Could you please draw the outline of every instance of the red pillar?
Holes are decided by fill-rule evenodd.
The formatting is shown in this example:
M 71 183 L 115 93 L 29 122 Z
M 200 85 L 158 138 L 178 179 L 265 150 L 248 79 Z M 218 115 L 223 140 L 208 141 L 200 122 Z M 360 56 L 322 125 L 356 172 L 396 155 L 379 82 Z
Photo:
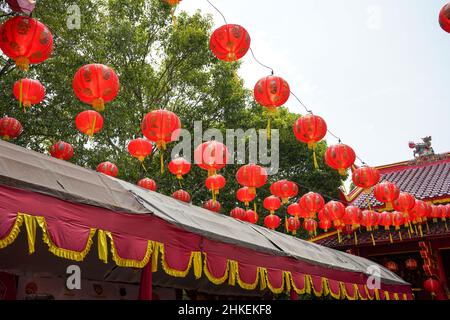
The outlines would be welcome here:
M 439 291 L 436 296 L 438 300 L 448 300 L 448 298 L 446 294 L 447 283 L 446 279 L 446 275 L 442 259 L 441 253 L 437 244 L 433 243 L 432 244 L 432 248 L 437 264 L 437 270 L 441 287 L 440 293 Z
M 140 286 L 139 295 L 139 300 L 152 300 L 152 259 L 150 259 L 146 266 L 142 269 L 141 274 Z

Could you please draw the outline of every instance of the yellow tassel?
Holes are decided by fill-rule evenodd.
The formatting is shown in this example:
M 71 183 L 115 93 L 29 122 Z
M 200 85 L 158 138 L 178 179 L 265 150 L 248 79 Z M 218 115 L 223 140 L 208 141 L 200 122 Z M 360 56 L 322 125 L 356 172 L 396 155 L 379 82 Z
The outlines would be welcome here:
M 341 233 L 340 235 L 340 230 L 337 231 L 338 236 L 338 240 L 340 244 L 342 242 Z
M 447 232 L 448 230 L 447 221 L 445 219 L 445 228 Z
M 215 189 L 211 189 L 212 194 L 212 198 L 214 205 L 216 202 L 216 194 L 214 190 Z
M 407 229 L 409 238 L 411 239 L 412 238 L 411 233 L 409 229 Z
M 429 227 L 428 221 L 427 223 L 426 221 L 427 233 L 429 233 L 430 232 Z
M 411 222 L 409 225 L 409 230 L 410 228 L 411 233 L 414 233 L 414 231 L 412 227 L 412 226 Z
M 417 234 L 418 236 L 419 233 L 417 229 L 417 224 L 415 227 L 415 234 Z M 421 230 L 421 225 L 419 225 L 419 229 Z
M 354 231 L 354 235 L 355 245 L 359 244 L 358 243 L 358 240 L 356 231 Z
M 181 179 L 178 179 L 179 185 L 182 190 L 183 187 Z
M 402 235 L 401 231 L 399 231 L 399 235 L 400 241 L 403 241 Z
M 286 216 L 285 218 L 285 226 L 286 232 L 287 234 L 289 230 L 288 225 L 288 220 Z
M 173 27 L 176 27 L 177 25 L 177 23 L 175 13 L 176 6 L 173 6 L 171 9 L 171 15 Z
M 373 233 L 371 233 L 371 237 L 373 245 L 374 247 L 376 245 L 375 240 L 373 236 Z
M 393 242 L 392 234 L 389 232 L 390 243 L 394 243 Z
M 319 169 L 318 163 L 316 155 L 316 144 L 314 144 L 313 147 L 313 161 L 315 170 Z
M 254 211 L 256 214 L 257 210 L 256 199 L 254 202 Z
M 162 148 L 160 148 L 160 162 L 161 170 L 161 174 L 164 174 L 164 157 Z
M 366 196 L 366 200 L 369 210 L 372 210 L 369 198 L 370 197 Z
M 267 130 L 267 136 L 268 140 L 271 140 L 271 118 L 270 115 L 268 119 Z
M 143 161 L 142 160 L 141 164 L 145 172 L 147 173 L 147 170 L 145 166 Z

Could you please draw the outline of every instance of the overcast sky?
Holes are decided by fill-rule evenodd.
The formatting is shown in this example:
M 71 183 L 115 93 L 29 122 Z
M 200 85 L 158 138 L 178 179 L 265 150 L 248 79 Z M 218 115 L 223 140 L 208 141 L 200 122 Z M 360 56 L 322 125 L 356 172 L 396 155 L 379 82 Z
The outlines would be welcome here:
M 427 135 L 433 136 L 433 147 L 437 153 L 450 152 L 450 34 L 443 32 L 438 23 L 438 15 L 446 0 L 270 0 L 211 0 L 226 16 L 228 23 L 242 24 L 248 31 L 252 39 L 252 47 L 258 59 L 274 68 L 275 73 L 288 81 L 292 89 L 315 114 L 320 115 L 326 120 L 330 129 L 341 137 L 343 142 L 353 147 L 358 155 L 367 163 L 374 166 L 412 159 L 412 152 L 408 147 L 408 141 L 413 140 L 417 142 Z M 268 75 L 268 71 L 256 63 L 248 53 L 240 71 L 247 87 L 252 89 L 259 78 Z M 216 27 L 223 25 L 223 20 L 205 0 L 183 0 L 178 10 L 185 10 L 192 13 L 198 10 L 213 15 Z M 304 113 L 302 108 L 292 97 L 286 105 L 291 111 Z M 337 143 L 335 138 L 327 136 L 329 143 Z

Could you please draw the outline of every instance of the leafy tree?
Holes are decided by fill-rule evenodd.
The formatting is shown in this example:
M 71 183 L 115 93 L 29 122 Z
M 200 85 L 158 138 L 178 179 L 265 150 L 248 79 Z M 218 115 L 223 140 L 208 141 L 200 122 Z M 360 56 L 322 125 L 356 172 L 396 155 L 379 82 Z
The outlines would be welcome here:
M 180 187 L 174 176 L 168 173 L 160 174 L 157 151 L 145 163 L 147 174 L 138 162 L 127 153 L 127 145 L 130 140 L 141 136 L 140 123 L 145 114 L 153 109 L 164 108 L 174 111 L 180 118 L 184 128 L 193 131 L 195 121 L 202 121 L 204 128 L 217 128 L 224 132 L 228 128 L 265 128 L 267 120 L 264 110 L 253 101 L 252 93 L 243 86 L 243 81 L 237 74 L 240 63 L 224 63 L 215 58 L 209 50 L 209 38 L 212 26 L 211 17 L 203 15 L 199 12 L 193 15 L 181 12 L 174 27 L 170 15 L 170 7 L 162 0 L 78 0 L 81 22 L 79 30 L 68 28 L 68 2 L 60 0 L 39 1 L 33 16 L 49 27 L 54 37 L 54 52 L 51 58 L 42 64 L 33 66 L 27 74 L 15 68 L 12 62 L 4 56 L 0 55 L 0 114 L 15 117 L 23 124 L 25 131 L 14 143 L 45 153 L 52 144 L 59 140 L 63 140 L 74 145 L 75 155 L 71 162 L 94 169 L 101 161 L 112 161 L 119 166 L 119 178 L 134 183 L 145 175 L 157 180 L 160 193 L 171 194 Z M 280 130 L 280 172 L 270 178 L 270 183 L 282 178 L 287 178 L 298 183 L 302 194 L 312 190 L 336 198 L 340 179 L 337 173 L 325 167 L 321 159 L 326 147 L 325 142 L 318 145 L 318 156 L 321 169 L 314 172 L 311 153 L 304 144 L 298 143 L 292 132 L 292 124 L 299 115 L 282 108 L 272 121 L 272 127 Z M 82 66 L 89 63 L 102 63 L 114 68 L 121 82 L 121 89 L 116 100 L 108 104 L 104 114 L 105 124 L 103 130 L 90 141 L 75 129 L 74 118 L 80 111 L 90 108 L 75 97 L 71 85 L 74 73 Z M 38 78 L 46 89 L 46 97 L 43 103 L 24 113 L 13 96 L 12 89 L 14 82 L 23 77 Z M 194 203 L 199 205 L 211 196 L 204 186 L 206 173 L 193 165 L 193 169 L 183 182 L 185 189 L 191 192 Z M 220 193 L 219 200 L 223 206 L 222 212 L 227 214 L 236 204 L 235 192 L 239 187 L 234 177 L 239 165 L 230 165 L 220 172 L 229 180 L 226 188 Z M 263 216 L 261 200 L 270 194 L 267 186 L 258 192 L 258 212 Z M 12 15 L 3 1 L 0 7 L 3 22 Z

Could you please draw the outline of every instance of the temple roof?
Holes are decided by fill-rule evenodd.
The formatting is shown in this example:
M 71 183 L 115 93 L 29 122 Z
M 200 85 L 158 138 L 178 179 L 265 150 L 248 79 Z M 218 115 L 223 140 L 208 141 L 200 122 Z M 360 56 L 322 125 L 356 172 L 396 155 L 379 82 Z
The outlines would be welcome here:
M 450 152 L 444 154 L 431 156 L 403 162 L 377 167 L 381 175 L 381 181 L 387 181 L 395 183 L 403 192 L 409 192 L 417 199 L 436 202 L 450 202 Z M 356 188 L 347 195 L 342 195 L 348 203 L 363 208 L 367 208 L 367 196 L 372 207 L 383 209 L 384 204 L 378 201 L 374 198 L 373 193 L 367 194 L 360 188 Z

